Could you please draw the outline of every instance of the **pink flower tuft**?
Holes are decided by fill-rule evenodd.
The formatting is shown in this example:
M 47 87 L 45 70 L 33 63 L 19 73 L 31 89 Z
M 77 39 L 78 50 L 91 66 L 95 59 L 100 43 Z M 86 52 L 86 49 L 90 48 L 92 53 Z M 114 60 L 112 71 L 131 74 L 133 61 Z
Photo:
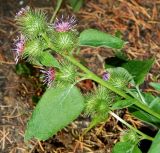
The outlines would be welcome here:
M 15 17 L 17 18 L 25 14 L 30 8 L 29 6 L 24 7 L 26 8 L 21 8 L 19 12 L 15 14 L 17 15 Z
M 21 34 L 20 38 L 19 36 L 15 41 L 14 39 L 14 44 L 15 48 L 13 49 L 14 53 L 16 65 L 18 63 L 19 59 L 21 56 L 24 50 L 25 42 L 25 37 Z
M 62 16 L 61 19 L 57 19 L 57 17 L 55 23 L 53 24 L 53 28 L 54 27 L 56 31 L 61 32 L 65 32 L 70 30 L 74 30 L 74 28 L 76 25 L 76 21 L 75 17 L 72 16 L 70 19 L 69 15 L 65 20 L 62 14 Z
M 51 85 L 55 78 L 55 69 L 54 68 L 50 68 L 47 70 L 41 70 L 41 71 L 44 75 L 44 80 L 43 81 L 45 85 L 46 83 L 48 87 L 51 87 Z

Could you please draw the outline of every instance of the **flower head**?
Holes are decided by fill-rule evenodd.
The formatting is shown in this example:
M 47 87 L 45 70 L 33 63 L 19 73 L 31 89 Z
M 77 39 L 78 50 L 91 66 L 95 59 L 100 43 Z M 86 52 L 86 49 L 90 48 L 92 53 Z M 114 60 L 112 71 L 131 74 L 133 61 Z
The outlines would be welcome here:
M 110 77 L 110 74 L 108 72 L 104 72 L 102 76 L 103 80 L 107 81 Z
M 15 17 L 17 18 L 25 14 L 30 8 L 29 6 L 24 7 L 26 8 L 21 8 L 19 12 L 17 12 Z
M 32 39 L 36 37 L 39 37 L 40 33 L 42 33 L 46 31 L 48 25 L 47 25 L 45 13 L 44 13 L 40 10 L 31 10 L 30 7 L 27 6 L 27 7 L 21 9 L 16 15 L 15 21 L 16 19 L 16 24 L 18 25 L 18 29 L 28 38 Z
M 128 87 L 129 81 L 130 83 L 133 79 L 132 75 L 125 69 L 121 67 L 116 67 L 118 68 L 108 68 L 107 71 L 110 75 L 110 78 L 108 79 L 108 83 L 112 84 L 114 87 L 122 89 L 126 89 L 127 85 Z
M 55 69 L 54 68 L 50 68 L 46 70 L 41 70 L 41 71 L 44 75 L 44 80 L 43 81 L 45 85 L 46 83 L 48 87 L 51 87 L 51 85 L 55 78 Z
M 71 30 L 73 30 L 76 25 L 76 21 L 75 17 L 71 16 L 73 17 L 69 17 L 69 15 L 65 20 L 62 14 L 62 17 L 59 19 L 56 18 L 56 20 L 54 24 L 53 23 L 53 27 L 54 27 L 56 31 L 61 32 L 65 32 Z
M 22 35 L 15 40 L 14 41 L 14 46 L 15 46 L 13 50 L 14 52 L 15 59 L 16 65 L 18 63 L 19 59 L 21 56 L 24 50 L 25 44 L 25 37 L 21 34 Z

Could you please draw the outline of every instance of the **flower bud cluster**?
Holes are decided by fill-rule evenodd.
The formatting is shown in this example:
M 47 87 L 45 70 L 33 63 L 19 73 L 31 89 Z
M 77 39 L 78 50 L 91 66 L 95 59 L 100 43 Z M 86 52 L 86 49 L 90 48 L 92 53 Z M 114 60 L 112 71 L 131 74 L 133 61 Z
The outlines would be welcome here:
M 26 58 L 27 57 L 29 62 L 33 63 L 34 64 L 38 64 L 38 58 L 42 56 L 42 54 L 41 53 L 49 47 L 45 44 L 48 43 L 43 36 L 46 35 L 54 46 L 55 50 L 59 52 L 60 53 L 68 53 L 72 51 L 76 46 L 78 41 L 77 40 L 78 34 L 76 30 L 75 31 L 76 21 L 74 17 L 67 17 L 66 20 L 63 16 L 59 19 L 56 19 L 54 23 L 50 27 L 46 20 L 45 14 L 42 11 L 38 10 L 31 10 L 28 6 L 24 8 L 23 8 L 17 13 L 15 18 L 21 34 L 20 38 L 15 42 L 14 54 L 16 63 L 17 63 L 20 57 Z
M 41 11 L 37 10 L 31 10 L 30 7 L 25 7 L 27 8 L 23 8 L 16 14 L 16 18 L 15 18 L 21 34 L 20 38 L 17 39 L 14 44 L 15 45 L 14 52 L 16 64 L 18 62 L 21 57 L 25 59 L 32 64 L 44 66 L 44 69 L 40 71 L 44 74 L 43 79 L 44 84 L 46 84 L 49 88 L 55 80 L 55 79 L 61 82 L 65 82 L 74 83 L 76 79 L 77 75 L 77 70 L 75 66 L 74 66 L 70 63 L 66 61 L 60 62 L 60 67 L 56 69 L 55 70 L 54 65 L 51 67 L 48 67 L 47 62 L 42 62 L 43 56 L 44 56 L 44 52 L 48 51 L 49 45 L 49 43 L 52 43 L 55 49 L 55 51 L 61 54 L 67 53 L 71 53 L 71 51 L 76 47 L 78 40 L 77 42 L 78 34 L 76 30 L 75 31 L 76 21 L 74 17 L 68 17 L 65 19 L 63 15 L 60 19 L 56 19 L 54 23 L 50 27 L 46 20 L 45 14 Z M 51 62 L 49 63 L 53 63 L 55 62 Z M 47 41 L 49 40 L 50 42 Z M 49 59 L 44 59 L 47 60 Z
M 21 57 L 33 64 L 40 65 L 39 62 L 39 58 L 44 50 L 45 49 L 47 48 L 45 41 L 40 37 L 40 34 L 45 31 L 46 31 L 47 27 L 46 19 L 44 13 L 43 13 L 40 11 L 35 10 L 31 10 L 30 7 L 27 6 L 27 7 L 21 9 L 16 15 L 15 19 L 19 29 L 20 33 L 20 37 L 14 42 L 14 46 L 15 46 L 13 50 L 14 51 L 13 53 L 15 58 L 15 62 L 17 63 Z

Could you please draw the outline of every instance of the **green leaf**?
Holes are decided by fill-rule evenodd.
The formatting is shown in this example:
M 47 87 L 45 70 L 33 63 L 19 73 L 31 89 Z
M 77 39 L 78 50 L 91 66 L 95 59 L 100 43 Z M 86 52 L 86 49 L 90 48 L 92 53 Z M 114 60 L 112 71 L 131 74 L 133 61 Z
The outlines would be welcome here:
M 125 99 L 127 100 L 121 100 L 117 101 L 113 104 L 111 109 L 114 110 L 121 109 L 131 106 L 133 103 L 133 101 L 129 100 Z
M 132 73 L 133 78 L 134 76 L 134 80 L 137 86 L 138 85 L 139 85 L 143 83 L 144 81 L 144 79 L 146 75 L 149 71 L 152 66 L 153 62 L 154 64 L 154 59 L 147 59 L 149 60 L 140 61 L 136 60 L 132 60 L 122 65 L 122 67 L 123 67 L 128 70 L 131 75 Z
M 89 29 L 82 31 L 79 38 L 79 42 L 80 46 L 86 46 L 99 47 L 103 46 L 104 47 L 116 49 L 121 49 L 124 45 L 125 42 L 119 38 L 103 32 L 95 29 Z
M 127 61 L 128 59 L 127 54 L 126 56 L 125 52 L 121 51 L 123 50 L 116 49 L 114 50 L 113 51 L 116 57 L 122 60 L 123 60 Z
M 148 104 L 149 108 L 156 112 L 156 113 L 160 114 L 160 98 L 159 97 L 155 97 L 157 98 L 153 98 L 155 99 L 153 100 L 149 103 Z
M 154 141 L 153 141 L 151 146 L 148 152 L 149 153 L 158 153 L 160 150 L 160 130 L 159 130 L 154 139 Z
M 28 140 L 34 137 L 40 140 L 45 140 L 57 133 L 60 130 L 66 126 L 70 123 L 75 119 L 76 119 L 83 109 L 84 105 L 84 100 L 81 94 L 77 88 L 72 85 L 65 85 L 67 86 L 60 87 L 56 87 L 50 88 L 46 91 L 37 105 L 33 113 L 31 118 L 28 123 L 27 129 L 25 133 L 25 140 Z
M 121 38 L 122 36 L 122 32 L 118 30 L 115 32 L 115 35 L 116 37 Z
M 139 119 L 145 122 L 154 126 L 158 126 L 156 127 L 160 128 L 160 120 L 153 116 L 149 114 L 144 111 L 143 111 L 136 107 L 137 108 L 133 108 L 133 107 L 128 110 L 133 114 L 131 115 L 133 115 Z M 160 114 L 160 99 L 159 97 L 155 97 L 151 94 L 145 93 L 143 93 L 143 97 L 145 98 L 146 103 L 150 109 L 151 109 L 157 113 Z
M 147 104 L 150 104 L 156 97 L 151 94 L 152 93 L 141 93 L 145 100 Z
M 137 147 L 139 146 L 134 146 L 136 145 L 130 142 L 119 142 L 117 143 L 116 143 L 113 149 L 112 153 L 141 153 L 141 150 Z
M 138 146 L 135 146 L 133 152 L 134 153 L 142 153 L 140 149 L 139 150 Z
M 72 7 L 74 12 L 78 12 L 82 6 L 83 4 L 83 0 L 69 0 L 69 2 Z
M 16 73 L 19 75 L 30 75 L 31 73 L 30 69 L 28 68 L 26 64 L 22 64 L 18 63 L 16 66 Z
M 42 65 L 50 67 L 54 67 L 59 68 L 60 66 L 57 60 L 48 52 L 44 52 L 39 60 L 41 61 L 39 61 Z
M 158 91 L 160 91 L 160 83 L 152 82 L 151 82 L 148 84 Z
M 160 110 L 159 112 L 160 108 L 160 97 L 156 97 L 151 94 L 147 93 L 143 93 L 143 97 L 144 97 L 146 102 L 147 102 L 149 108 L 156 112 L 156 113 L 160 114 Z
M 143 121 L 144 122 L 145 122 L 155 127 L 156 127 L 160 128 L 160 120 L 153 116 L 141 110 L 130 108 L 129 107 L 129 112 L 135 117 Z

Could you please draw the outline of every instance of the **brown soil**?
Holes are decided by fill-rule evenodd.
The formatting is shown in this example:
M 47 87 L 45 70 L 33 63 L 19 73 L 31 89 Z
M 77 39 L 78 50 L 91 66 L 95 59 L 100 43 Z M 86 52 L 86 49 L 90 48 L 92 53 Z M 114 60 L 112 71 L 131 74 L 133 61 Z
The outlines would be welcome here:
M 45 0 L 41 1 L 28 1 L 0 0 L 0 62 L 0 141 L 0 152 L 5 153 L 72 153 L 111 153 L 111 150 L 114 144 L 118 141 L 120 133 L 125 127 L 118 123 L 114 118 L 110 117 L 106 123 L 103 123 L 90 131 L 84 137 L 80 137 L 83 131 L 89 123 L 91 119 L 81 116 L 75 121 L 52 138 L 44 142 L 33 140 L 27 143 L 24 143 L 24 132 L 26 125 L 26 123 L 30 116 L 35 105 L 32 100 L 32 96 L 40 96 L 43 92 L 42 85 L 39 81 L 38 76 L 36 72 L 28 76 L 17 76 L 15 68 L 15 64 L 13 59 L 12 48 L 13 39 L 16 38 L 17 30 L 14 20 L 15 13 L 22 7 L 27 5 L 43 9 L 51 15 L 52 11 L 52 6 L 56 6 L 54 0 L 50 1 Z M 88 1 L 86 0 L 81 10 L 75 14 L 78 20 L 78 28 L 80 31 L 86 28 L 95 28 L 113 34 L 118 30 L 121 31 L 124 40 L 128 41 L 128 43 L 124 49 L 130 59 L 146 59 L 154 56 L 156 59 L 155 63 L 151 71 L 146 78 L 146 81 L 160 81 L 160 76 L 159 72 L 160 66 L 160 16 L 158 13 L 160 10 L 160 2 L 157 0 L 116 0 L 118 1 L 110 0 L 92 0 Z M 99 74 L 103 71 L 105 59 L 113 56 L 109 49 L 99 48 L 83 48 L 80 53 L 80 58 L 84 60 L 89 68 L 96 73 Z M 137 127 L 145 126 L 142 123 L 131 117 L 128 113 L 118 112 L 120 116 L 124 118 L 130 123 Z M 80 84 L 81 88 L 86 91 L 92 88 L 92 81 L 86 81 Z M 61 12 L 65 12 L 72 13 L 71 8 L 66 4 L 64 4 Z M 147 87 L 145 90 L 149 92 L 154 90 Z

